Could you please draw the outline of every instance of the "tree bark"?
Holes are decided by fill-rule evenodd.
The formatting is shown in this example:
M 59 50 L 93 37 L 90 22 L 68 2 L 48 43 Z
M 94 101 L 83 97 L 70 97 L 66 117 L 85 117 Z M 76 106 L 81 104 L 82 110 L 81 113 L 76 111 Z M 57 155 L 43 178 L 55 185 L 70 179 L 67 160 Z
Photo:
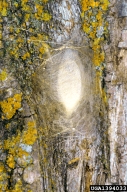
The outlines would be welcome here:
M 121 39 L 126 42 L 125 18 L 118 16 L 121 8 L 121 2 L 116 0 L 110 0 L 109 9 L 107 17 L 109 34 L 108 38 L 100 45 L 105 54 L 105 65 L 102 70 L 93 64 L 94 49 L 92 51 L 92 40 L 83 30 L 81 17 L 82 7 L 79 1 L 75 0 L 62 1 L 36 2 L 32 1 L 7 2 L 2 4 L 3 8 L 1 12 L 1 32 L 2 32 L 0 60 L 1 64 L 0 79 L 0 105 L 1 109 L 0 130 L 0 172 L 2 176 L 0 179 L 0 191 L 67 192 L 90 192 L 90 185 L 127 185 L 126 156 L 126 115 L 127 111 L 126 106 L 126 45 L 120 43 Z M 102 94 L 105 89 L 107 101 L 105 103 Z M 99 77 L 99 84 L 97 77 L 98 71 L 103 73 Z

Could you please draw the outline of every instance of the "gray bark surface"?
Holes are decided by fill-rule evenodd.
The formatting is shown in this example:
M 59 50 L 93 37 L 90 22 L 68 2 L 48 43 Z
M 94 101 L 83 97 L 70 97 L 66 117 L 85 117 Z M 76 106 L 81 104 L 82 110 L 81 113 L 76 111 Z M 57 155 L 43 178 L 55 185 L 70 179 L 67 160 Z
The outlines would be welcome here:
M 4 174 L 4 181 L 2 180 L 0 184 L 7 184 L 9 191 L 14 187 L 16 182 L 22 181 L 23 191 L 30 189 L 34 192 L 90 192 L 89 185 L 104 185 L 108 184 L 117 185 L 127 185 L 127 141 L 126 137 L 127 131 L 127 117 L 127 103 L 126 68 L 127 56 L 126 46 L 118 47 L 119 43 L 123 37 L 122 34 L 126 23 L 125 18 L 119 17 L 120 1 L 114 0 L 110 0 L 109 13 L 107 17 L 109 24 L 109 39 L 107 43 L 103 45 L 104 50 L 106 55 L 105 60 L 106 65 L 105 70 L 106 74 L 104 78 L 108 101 L 108 105 L 105 106 L 100 95 L 94 94 L 95 81 L 94 83 L 96 70 L 92 63 L 93 52 L 91 51 L 89 40 L 83 32 L 81 28 L 81 20 L 80 16 L 81 8 L 78 0 L 60 1 L 50 1 L 47 5 L 46 9 L 51 13 L 53 19 L 48 23 L 43 23 L 40 30 L 49 35 L 49 44 L 51 47 L 42 60 L 33 59 L 34 65 L 18 65 L 11 67 L 7 63 L 7 58 L 3 60 L 4 54 L 2 51 L 1 64 L 1 71 L 5 66 L 9 75 L 6 80 L 0 82 L 0 97 L 1 101 L 5 100 L 17 93 L 23 92 L 22 108 L 16 112 L 12 119 L 2 119 L 2 110 L 1 108 L 0 131 L 0 137 L 2 145 L 6 139 L 11 138 L 16 135 L 16 131 L 19 130 L 22 132 L 27 123 L 34 120 L 37 124 L 37 129 L 38 137 L 32 148 L 30 155 L 30 162 L 22 158 L 15 159 L 16 164 L 14 169 L 10 169 L 7 164 L 7 159 L 8 151 L 0 149 L 0 162 L 4 164 L 6 171 Z M 82 76 L 81 80 L 83 88 L 82 95 L 77 106 L 70 115 L 67 115 L 64 105 L 59 101 L 57 86 L 57 79 L 59 74 L 59 70 L 61 66 L 63 67 L 67 59 L 77 62 Z M 7 36 L 8 32 L 6 26 L 6 17 L 4 20 L 4 35 Z M 9 129 L 6 129 L 7 124 L 10 124 Z M 30 74 L 26 73 L 28 67 Z M 74 70 L 72 65 L 71 71 Z M 26 40 L 28 34 L 26 32 Z M 26 166 L 23 165 L 27 162 Z

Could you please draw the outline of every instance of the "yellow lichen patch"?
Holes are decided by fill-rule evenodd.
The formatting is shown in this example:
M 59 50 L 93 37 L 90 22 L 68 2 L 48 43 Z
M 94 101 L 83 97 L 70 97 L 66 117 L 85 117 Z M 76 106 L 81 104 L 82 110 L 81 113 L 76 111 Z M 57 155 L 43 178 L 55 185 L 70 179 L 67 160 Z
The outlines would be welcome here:
M 83 29 L 85 33 L 89 34 L 91 30 L 90 27 L 90 25 L 85 23 L 83 25 Z
M 29 153 L 25 151 L 20 147 L 18 147 L 16 151 L 16 156 L 20 158 L 22 158 L 24 156 L 28 156 L 29 154 Z
M 10 190 L 6 192 L 22 192 L 23 192 L 22 181 L 20 180 L 18 180 L 14 187 L 14 189 L 13 189 L 10 191 Z
M 105 28 L 105 24 L 106 24 L 105 20 L 103 16 L 107 10 L 108 9 L 109 1 L 107 0 L 96 1 L 94 0 L 81 0 L 82 10 L 83 28 L 83 29 L 88 36 L 91 40 L 93 45 L 92 47 L 95 52 L 96 50 L 96 56 L 98 51 L 98 54 L 101 54 L 101 46 L 100 46 L 104 39 L 102 37 L 104 32 L 103 31 Z M 99 61 L 97 62 L 96 58 L 95 60 L 95 65 L 97 65 L 96 63 L 98 63 L 98 67 L 100 63 L 104 61 L 104 59 L 99 60 L 101 56 L 98 56 Z M 95 16 L 94 11 L 94 9 L 96 13 L 97 12 Z M 101 31 L 102 29 L 102 33 Z M 85 17 L 86 16 L 88 17 Z M 99 28 L 100 27 L 102 28 Z M 96 57 L 97 59 L 97 56 Z
M 48 22 L 51 18 L 51 16 L 47 11 L 45 7 L 48 0 L 39 0 L 33 1 L 29 0 L 13 1 L 4 0 L 0 0 L 0 48 L 3 48 L 4 43 L 7 44 L 6 47 L 6 55 L 10 56 L 10 60 L 12 57 L 13 62 L 12 66 L 17 65 L 17 59 L 23 59 L 19 61 L 21 62 L 21 65 L 26 65 L 33 64 L 37 57 L 39 58 L 46 49 L 39 49 L 44 46 L 40 43 L 43 39 L 43 43 L 46 39 L 44 38 L 40 38 L 38 34 L 42 35 L 43 36 L 41 28 L 42 23 L 44 22 Z M 3 18 L 5 15 L 6 17 L 9 12 L 9 19 L 7 23 L 5 24 L 5 28 L 7 28 L 8 32 L 8 36 L 2 36 L 3 24 L 2 26 Z M 21 73 L 25 73 L 27 77 L 28 73 L 27 72 L 28 69 L 27 66 L 23 72 L 23 69 Z M 34 41 L 28 41 L 35 36 L 34 43 L 32 42 Z M 29 27 L 27 26 L 27 22 L 29 22 Z M 12 18 L 15 21 L 17 22 L 12 22 Z M 30 77 L 26 78 L 29 79 Z M 24 34 L 27 33 L 27 35 Z M 18 8 L 18 13 L 17 11 Z M 2 54 L 1 52 L 0 55 Z
M 7 12 L 8 4 L 6 1 L 7 0 L 1 0 L 0 3 L 0 15 L 3 16 L 7 16 Z
M 42 16 L 42 20 L 45 21 L 49 21 L 51 19 L 51 15 L 48 13 L 43 13 Z
M 2 31 L 0 31 L 0 41 L 2 38 Z
M 22 7 L 26 6 L 26 5 L 28 1 L 29 0 L 23 0 L 21 1 L 21 5 Z
M 101 81 L 103 72 L 102 74 L 102 72 L 104 69 L 104 65 L 105 55 L 102 49 L 102 45 L 104 41 L 104 39 L 108 31 L 107 28 L 108 25 L 107 24 L 105 17 L 109 4 L 109 0 L 81 0 L 82 12 L 81 16 L 83 21 L 83 29 L 84 31 L 87 35 L 91 42 L 92 47 L 93 51 L 93 62 L 97 70 L 96 79 L 96 87 L 98 87 L 101 93 L 104 98 L 105 101 L 106 94 L 104 94 L 104 90 L 100 89 Z
M 28 122 L 28 127 L 27 127 L 28 129 L 22 132 L 24 133 L 19 132 L 21 131 L 18 131 L 16 136 L 13 136 L 4 141 L 3 149 L 9 152 L 8 153 L 8 154 L 6 162 L 9 168 L 14 169 L 15 167 L 15 159 L 20 158 L 22 158 L 27 156 L 30 154 L 21 147 L 21 141 L 23 142 L 24 140 L 25 144 L 31 144 L 31 145 L 35 142 L 37 135 L 37 133 L 35 127 L 35 122 Z M 25 165 L 29 164 L 27 163 L 27 161 Z M 3 169 L 3 167 L 0 168 Z
M 95 65 L 95 66 L 99 66 L 100 64 L 104 62 L 105 56 L 104 52 L 101 52 L 98 50 L 94 52 L 93 61 Z M 102 68 L 101 67 L 101 69 L 102 69 Z
M 70 165 L 76 163 L 80 160 L 79 158 L 75 158 L 71 160 L 67 163 Z
M 12 138 L 8 138 L 8 139 L 4 141 L 4 148 L 5 150 L 9 150 L 9 153 L 12 153 L 11 150 L 12 152 L 11 148 L 14 149 L 15 148 L 17 143 L 19 143 L 21 135 L 20 136 L 20 132 L 17 132 L 19 133 L 15 136 L 10 137 Z
M 8 139 L 4 141 L 4 147 L 3 145 L 4 150 L 7 150 L 8 152 L 7 161 L 6 161 L 8 166 L 11 168 L 14 168 L 15 166 L 15 162 L 14 158 L 16 157 L 17 153 L 18 146 L 20 141 L 20 133 L 18 133 L 18 134 L 15 138 L 13 135 L 13 137 Z
M 102 93 L 102 91 L 100 78 L 102 74 L 102 72 L 101 71 L 97 71 L 96 73 L 95 82 L 95 93 L 98 94 L 98 91 L 101 95 Z
M 8 176 L 6 172 L 6 170 L 3 163 L 1 161 L 0 164 L 0 192 L 2 192 L 6 191 L 7 186 L 7 182 Z
M 4 170 L 4 164 L 2 163 L 0 163 L 0 172 L 1 174 Z
M 102 10 L 106 11 L 109 5 L 109 0 L 101 0 L 102 6 L 101 4 Z
M 14 6 L 17 8 L 19 5 L 17 2 L 14 2 Z
M 15 165 L 14 155 L 13 157 L 13 155 L 9 155 L 6 162 L 9 167 L 13 169 L 14 169 Z
M 26 52 L 22 57 L 23 60 L 25 60 L 30 57 L 30 53 L 28 52 Z
M 99 21 L 102 19 L 103 13 L 101 10 L 99 10 L 96 16 L 96 19 Z
M 7 74 L 5 70 L 2 70 L 0 73 L 0 81 L 2 81 L 6 80 L 7 76 Z
M 25 16 L 25 20 L 27 23 L 30 17 L 30 14 L 26 14 Z
M 37 14 L 38 18 L 40 17 L 41 18 L 43 11 L 43 6 L 38 4 L 35 5 L 37 11 L 36 16 Z
M 81 1 L 82 7 L 82 11 L 84 11 L 84 12 L 88 10 L 88 0 L 83 0 L 85 1 Z
M 48 44 L 44 43 L 42 43 L 42 47 L 39 48 L 39 52 L 42 54 L 46 53 L 47 52 L 49 48 Z
M 28 126 L 27 130 L 24 131 L 22 139 L 22 143 L 24 143 L 29 145 L 33 145 L 35 142 L 37 138 L 37 136 L 36 123 L 33 121 L 29 122 L 28 121 L 27 128 Z
M 49 1 L 47 0 L 42 0 L 43 3 L 47 3 Z
M 38 20 L 49 21 L 51 19 L 51 15 L 49 13 L 45 12 L 44 13 L 43 6 L 40 4 L 35 4 L 36 9 L 35 18 Z M 46 4 L 46 1 L 45 2 Z
M 11 124 L 9 123 L 5 126 L 8 130 L 10 128 Z
M 3 44 L 1 40 L 0 42 L 0 48 L 4 47 L 3 46 Z M 2 52 L 0 52 L 0 57 L 2 54 Z
M 15 94 L 14 97 L 9 98 L 6 100 L 0 102 L 0 106 L 2 110 L 3 114 L 2 119 L 11 119 L 19 108 L 21 108 L 21 104 L 22 94 Z
M 8 153 L 15 157 L 21 157 L 25 156 L 23 155 L 28 156 L 28 153 L 25 151 L 20 147 L 19 146 L 20 142 L 22 139 L 22 135 L 19 131 L 18 133 L 14 138 L 14 136 L 10 138 L 8 138 L 8 139 L 4 141 L 4 149 L 9 151 L 8 152 Z
M 107 98 L 106 93 L 104 89 L 102 89 L 102 96 L 103 100 L 105 103 L 106 105 L 107 103 Z

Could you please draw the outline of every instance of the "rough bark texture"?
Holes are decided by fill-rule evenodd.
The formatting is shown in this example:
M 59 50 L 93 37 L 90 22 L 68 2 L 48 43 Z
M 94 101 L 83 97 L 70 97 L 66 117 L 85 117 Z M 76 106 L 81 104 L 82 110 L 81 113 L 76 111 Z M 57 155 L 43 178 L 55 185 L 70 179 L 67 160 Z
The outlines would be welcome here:
M 110 25 L 110 43 L 106 48 L 107 60 L 106 58 L 107 68 L 107 75 L 106 80 L 107 88 L 107 92 L 109 96 L 108 105 L 109 103 L 108 115 L 109 113 L 109 122 L 110 124 L 109 129 L 110 151 L 110 163 L 111 179 L 111 183 L 120 184 L 127 184 L 126 167 L 126 61 L 126 51 L 124 47 L 118 48 L 118 46 L 119 42 L 124 41 L 121 37 L 123 32 L 124 32 L 125 26 L 125 18 L 119 18 L 120 5 L 121 1 L 112 1 L 109 18 L 108 18 Z
M 15 60 L 16 64 L 11 68 L 8 63 L 11 60 L 8 55 L 4 60 L 4 53 L 2 46 L 1 59 L 0 94 L 1 104 L 0 137 L 1 137 L 0 164 L 2 179 L 0 179 L 0 191 L 13 191 L 54 192 L 88 192 L 90 185 L 119 184 L 127 185 L 127 153 L 126 130 L 127 100 L 126 71 L 127 53 L 125 46 L 118 48 L 118 44 L 121 41 L 122 31 L 125 27 L 125 18 L 119 18 L 120 1 L 114 0 L 110 0 L 109 11 L 107 19 L 109 23 L 109 38 L 103 46 L 106 55 L 105 60 L 106 65 L 105 70 L 105 76 L 103 80 L 103 84 L 106 88 L 107 96 L 107 104 L 104 103 L 96 85 L 96 70 L 92 63 L 93 53 L 91 49 L 89 40 L 82 30 L 80 17 L 81 7 L 78 0 L 59 1 L 51 1 L 45 6 L 52 16 L 50 23 L 35 23 L 41 27 L 40 31 L 49 35 L 49 40 L 50 49 L 45 43 L 43 46 L 47 53 L 39 61 L 37 52 L 30 52 L 31 46 L 28 42 L 23 44 L 31 54 L 33 65 L 28 65 L 29 60 L 24 63 L 24 58 L 28 58 L 28 54 L 22 57 L 23 65 L 21 61 L 21 55 L 19 58 L 19 63 Z M 68 115 L 63 103 L 59 99 L 57 85 L 57 80 L 59 73 L 59 69 L 64 66 L 67 60 L 73 60 L 78 63 L 78 67 L 81 72 L 82 94 L 76 108 Z M 3 26 L 3 36 L 7 37 L 8 33 L 7 23 L 9 18 L 5 16 Z M 25 39 L 32 35 L 28 33 L 29 23 L 26 23 Z M 69 77 L 69 70 L 74 70 L 73 66 L 65 72 Z M 7 107 L 11 107 L 10 111 L 6 113 Z M 20 99 L 22 91 L 22 102 Z M 35 48 L 39 45 L 34 44 Z M 19 138 L 17 136 L 19 130 Z M 18 152 L 22 150 L 22 154 Z M 28 151 L 28 155 L 24 154 Z

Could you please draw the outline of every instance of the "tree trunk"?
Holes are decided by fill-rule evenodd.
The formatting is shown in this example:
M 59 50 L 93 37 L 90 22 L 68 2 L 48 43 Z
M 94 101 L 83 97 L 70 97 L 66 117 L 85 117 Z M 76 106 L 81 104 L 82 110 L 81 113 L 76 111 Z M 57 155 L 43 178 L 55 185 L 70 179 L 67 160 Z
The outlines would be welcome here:
M 127 185 L 126 154 L 126 89 L 126 18 L 123 18 L 122 6 L 121 1 L 111 0 L 108 6 L 108 0 L 103 2 L 99 1 L 95 1 L 88 2 L 75 0 L 61 1 L 60 0 L 46 1 L 23 0 L 21 1 L 3 1 L 0 4 L 1 16 L 1 42 L 0 46 L 1 50 L 0 54 L 1 58 L 0 85 L 0 105 L 1 109 L 0 130 L 0 172 L 2 176 L 0 179 L 0 191 L 53 192 L 90 192 L 90 185 Z

